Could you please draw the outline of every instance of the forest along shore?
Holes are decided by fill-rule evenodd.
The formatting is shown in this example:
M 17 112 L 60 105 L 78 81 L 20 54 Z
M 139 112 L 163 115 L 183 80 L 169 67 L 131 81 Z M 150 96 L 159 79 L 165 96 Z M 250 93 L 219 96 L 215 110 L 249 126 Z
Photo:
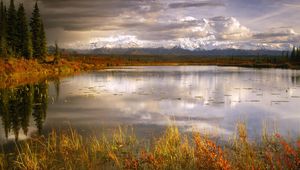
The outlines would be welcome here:
M 246 58 L 244 57 L 201 57 L 189 56 L 182 57 L 174 56 L 111 56 L 87 56 L 75 55 L 73 56 L 62 57 L 58 62 L 54 62 L 54 57 L 48 56 L 46 60 L 42 62 L 36 59 L 11 58 L 5 59 L 0 59 L 0 87 L 11 87 L 33 82 L 54 77 L 68 76 L 77 73 L 98 70 L 119 66 L 166 66 L 189 65 L 205 65 L 228 66 L 232 66 L 256 68 L 276 68 L 299 69 L 299 64 L 285 60 L 281 58 L 271 58 L 263 57 L 259 58 L 251 57 Z

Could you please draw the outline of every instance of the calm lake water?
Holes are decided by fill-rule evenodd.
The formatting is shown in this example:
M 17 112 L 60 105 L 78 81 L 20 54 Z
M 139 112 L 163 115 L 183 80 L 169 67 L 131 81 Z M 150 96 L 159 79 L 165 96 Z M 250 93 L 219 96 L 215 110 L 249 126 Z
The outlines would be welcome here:
M 200 66 L 173 66 L 171 67 L 128 67 L 83 74 L 58 80 L 46 81 L 13 89 L 0 89 L 0 116 L 2 121 L 0 129 L 0 143 L 13 141 L 16 137 L 20 140 L 25 139 L 34 134 L 47 134 L 53 129 L 64 130 L 70 127 L 76 128 L 83 135 L 95 134 L 100 135 L 104 133 L 109 134 L 120 125 L 131 125 L 139 137 L 147 137 L 161 133 L 169 124 L 175 124 L 183 131 L 200 131 L 206 133 L 216 133 L 223 136 L 232 135 L 235 130 L 236 122 L 245 121 L 251 138 L 261 133 L 263 127 L 266 126 L 270 131 L 276 128 L 281 134 L 293 137 L 299 136 L 300 132 L 300 71 L 275 69 L 257 69 L 230 67 Z

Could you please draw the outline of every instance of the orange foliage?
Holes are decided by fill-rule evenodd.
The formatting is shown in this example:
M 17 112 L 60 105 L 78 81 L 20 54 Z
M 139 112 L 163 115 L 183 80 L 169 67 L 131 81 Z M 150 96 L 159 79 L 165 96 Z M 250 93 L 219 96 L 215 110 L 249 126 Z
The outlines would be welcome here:
M 125 159 L 125 162 L 124 169 L 135 170 L 137 170 L 139 167 L 139 160 L 138 160 L 131 156 L 129 156 L 129 157 Z
M 277 169 L 275 168 L 284 169 L 299 169 L 300 167 L 300 158 L 299 141 L 297 141 L 298 152 L 289 144 L 278 134 L 275 135 L 275 136 L 279 141 L 279 143 L 282 149 L 277 151 L 278 152 L 272 152 L 271 150 L 267 150 L 265 153 L 265 155 L 267 159 L 268 164 L 271 166 L 271 169 Z
M 196 147 L 195 152 L 195 156 L 197 159 L 197 167 L 200 169 L 206 169 L 204 168 L 213 169 L 218 169 L 227 170 L 231 169 L 231 167 L 229 163 L 224 157 L 224 155 L 222 149 L 213 142 L 207 139 L 202 139 L 200 135 L 201 134 L 195 134 L 194 137 L 194 139 Z
M 63 58 L 58 64 L 54 64 L 50 62 L 40 63 L 36 60 L 16 59 L 12 59 L 5 60 L 0 58 L 0 87 L 11 87 L 20 85 L 24 84 L 33 83 L 45 79 L 61 76 L 66 76 L 80 71 L 85 69 L 82 63 L 74 61 L 69 61 Z

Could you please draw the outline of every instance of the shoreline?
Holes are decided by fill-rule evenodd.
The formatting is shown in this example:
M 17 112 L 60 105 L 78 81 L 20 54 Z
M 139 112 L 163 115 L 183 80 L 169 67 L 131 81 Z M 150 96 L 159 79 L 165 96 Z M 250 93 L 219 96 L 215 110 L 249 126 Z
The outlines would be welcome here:
M 71 57 L 63 58 L 56 64 L 51 64 L 51 56 L 48 60 L 50 62 L 40 63 L 36 60 L 16 59 L 11 58 L 6 60 L 0 58 L 0 88 L 10 87 L 14 87 L 19 85 L 37 82 L 43 80 L 60 77 L 64 77 L 79 74 L 85 72 L 94 71 L 126 66 L 209 66 L 232 67 L 239 67 L 259 69 L 267 68 L 282 69 L 288 69 L 299 70 L 300 66 L 296 64 L 291 64 L 290 62 L 272 63 L 265 62 L 263 61 L 259 63 L 252 59 L 237 59 L 233 60 L 230 58 L 199 58 L 192 60 L 178 60 L 175 58 L 171 58 L 167 60 L 162 59 L 158 59 L 154 57 L 145 57 L 141 59 L 129 57 L 91 57 Z M 158 61 L 152 61 L 154 59 Z

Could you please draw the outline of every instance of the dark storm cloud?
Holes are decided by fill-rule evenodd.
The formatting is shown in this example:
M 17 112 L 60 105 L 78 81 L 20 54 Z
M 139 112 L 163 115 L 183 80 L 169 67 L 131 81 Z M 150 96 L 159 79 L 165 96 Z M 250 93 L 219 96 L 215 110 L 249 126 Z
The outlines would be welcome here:
M 107 7 L 122 8 L 126 7 L 130 7 L 130 5 L 134 5 L 138 3 L 140 4 L 144 3 L 148 3 L 155 2 L 155 0 L 40 0 L 46 7 L 53 8 L 69 7 L 78 8 L 82 8 L 101 7 L 98 5 L 101 5 Z
M 59 27 L 68 30 L 88 31 L 92 29 L 100 28 L 104 25 L 118 25 L 122 22 L 131 22 L 126 16 L 130 15 L 135 16 L 143 17 L 159 11 L 162 7 L 161 4 L 153 0 L 88 0 L 41 0 L 41 6 L 44 10 L 43 11 L 43 16 L 46 18 L 45 23 L 48 28 L 54 28 Z
M 207 1 L 204 1 L 200 2 L 189 2 L 173 3 L 169 4 L 169 7 L 172 8 L 184 8 L 199 7 L 210 7 L 225 6 L 225 4 L 223 3 L 217 2 Z
M 107 31 L 120 31 L 135 35 L 140 39 L 145 40 L 169 40 L 182 37 L 184 35 L 185 29 L 196 25 L 198 23 L 178 23 L 158 22 L 155 15 L 163 9 L 163 5 L 157 1 L 152 0 L 112 0 L 108 1 L 104 0 L 89 0 L 85 1 L 73 0 L 41 0 L 44 11 L 45 23 L 48 29 L 55 28 L 62 28 L 66 31 L 88 31 L 92 30 Z M 145 21 L 141 22 L 137 20 L 145 17 Z M 154 20 L 152 23 L 151 18 L 154 14 Z

